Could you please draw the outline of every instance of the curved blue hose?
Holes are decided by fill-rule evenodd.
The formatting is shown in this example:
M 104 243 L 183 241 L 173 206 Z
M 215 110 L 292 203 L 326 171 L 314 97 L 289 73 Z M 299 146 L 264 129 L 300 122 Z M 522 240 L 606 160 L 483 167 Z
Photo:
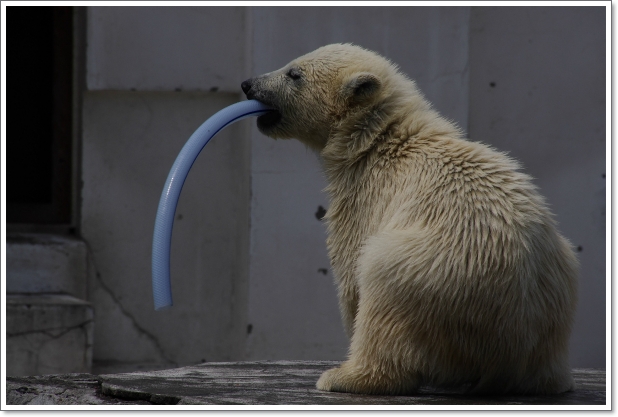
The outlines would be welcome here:
M 171 283 L 170 276 L 170 256 L 172 232 L 175 213 L 181 190 L 191 167 L 204 146 L 221 130 L 230 124 L 251 116 L 259 116 L 273 109 L 255 100 L 248 100 L 231 105 L 221 110 L 205 121 L 190 137 L 178 155 L 167 178 L 160 200 L 155 223 L 152 254 L 152 284 L 155 310 L 159 310 L 172 305 Z

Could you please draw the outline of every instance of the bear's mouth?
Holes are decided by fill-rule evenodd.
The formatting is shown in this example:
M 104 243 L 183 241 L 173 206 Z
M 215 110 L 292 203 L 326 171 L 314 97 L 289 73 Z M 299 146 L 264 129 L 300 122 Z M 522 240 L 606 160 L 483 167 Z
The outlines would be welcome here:
M 257 120 L 257 124 L 259 129 L 271 129 L 279 123 L 281 119 L 281 114 L 278 110 L 274 110 L 258 117 Z

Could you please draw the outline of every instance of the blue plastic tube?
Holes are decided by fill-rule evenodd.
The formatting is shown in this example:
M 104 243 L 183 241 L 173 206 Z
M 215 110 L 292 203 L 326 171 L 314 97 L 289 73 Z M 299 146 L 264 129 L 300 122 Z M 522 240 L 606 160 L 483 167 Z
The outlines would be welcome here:
M 170 273 L 170 258 L 172 231 L 175 213 L 181 190 L 191 167 L 205 145 L 221 130 L 232 123 L 251 116 L 257 116 L 267 113 L 271 108 L 255 100 L 248 100 L 231 105 L 219 111 L 203 123 L 190 137 L 175 160 L 167 179 L 160 200 L 155 223 L 152 253 L 152 281 L 154 305 L 156 311 L 173 305 L 172 299 Z

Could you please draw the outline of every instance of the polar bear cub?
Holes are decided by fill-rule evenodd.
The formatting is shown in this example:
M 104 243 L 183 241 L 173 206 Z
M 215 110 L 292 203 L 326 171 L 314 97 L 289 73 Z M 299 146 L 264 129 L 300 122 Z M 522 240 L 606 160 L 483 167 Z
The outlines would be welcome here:
M 351 341 L 348 358 L 341 366 L 325 372 L 317 382 L 317 389 L 355 393 L 402 395 L 414 393 L 422 385 L 459 387 L 467 392 L 545 394 L 565 392 L 574 388 L 568 361 L 568 344 L 576 304 L 578 263 L 570 243 L 559 234 L 545 202 L 515 161 L 486 145 L 465 140 L 457 127 L 434 111 L 415 84 L 387 60 L 374 53 L 349 43 L 324 46 L 289 63 L 283 68 L 241 83 L 248 98 L 260 100 L 277 110 L 257 118 L 258 129 L 271 138 L 296 138 L 319 153 L 327 177 L 330 206 L 325 217 L 328 228 L 327 244 L 337 286 L 342 319 Z

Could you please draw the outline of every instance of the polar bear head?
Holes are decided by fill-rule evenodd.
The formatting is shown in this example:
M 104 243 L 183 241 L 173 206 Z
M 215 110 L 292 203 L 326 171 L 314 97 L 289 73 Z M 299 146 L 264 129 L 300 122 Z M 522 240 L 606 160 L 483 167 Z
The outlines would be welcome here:
M 351 44 L 334 44 L 325 46 L 292 61 L 281 69 L 246 80 L 241 85 L 248 99 L 254 99 L 271 106 L 276 110 L 259 117 L 257 123 L 259 130 L 269 137 L 282 139 L 295 138 L 306 144 L 313 149 L 320 150 L 325 146 L 333 128 L 354 115 L 362 115 L 373 108 L 387 97 L 392 97 L 393 93 L 401 90 L 404 83 L 411 83 L 388 60 L 370 51 Z

